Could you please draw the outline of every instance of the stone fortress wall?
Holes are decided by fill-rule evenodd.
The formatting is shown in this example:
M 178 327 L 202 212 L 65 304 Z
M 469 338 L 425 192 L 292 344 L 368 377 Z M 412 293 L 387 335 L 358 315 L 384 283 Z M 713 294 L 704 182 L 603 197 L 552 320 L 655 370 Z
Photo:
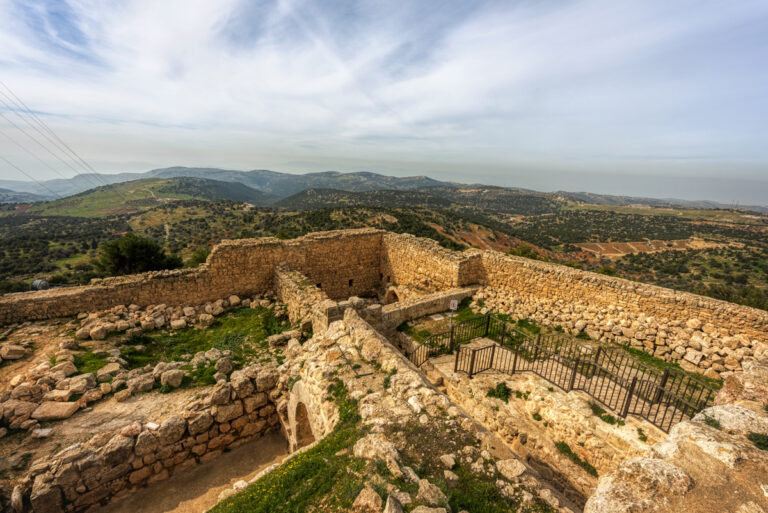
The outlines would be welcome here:
M 158 272 L 100 280 L 89 286 L 12 294 L 0 297 L 0 324 L 73 315 L 128 304 L 146 305 L 163 303 L 170 305 L 201 303 L 231 294 L 250 295 L 276 290 L 296 294 L 296 278 L 282 282 L 277 267 L 284 263 L 282 275 L 295 271 L 305 278 L 312 296 L 303 309 L 326 296 L 330 300 L 373 294 L 389 286 L 408 287 L 415 297 L 475 284 L 485 287 L 475 296 L 483 300 L 488 308 L 520 318 L 529 317 L 546 324 L 559 325 L 574 333 L 584 331 L 602 342 L 628 344 L 714 377 L 741 368 L 741 363 L 768 351 L 768 312 L 690 294 L 542 262 L 480 250 L 453 252 L 428 239 L 370 229 L 314 233 L 288 242 L 272 238 L 225 241 L 214 248 L 206 263 L 197 269 Z M 375 317 L 382 312 L 366 311 L 366 315 Z

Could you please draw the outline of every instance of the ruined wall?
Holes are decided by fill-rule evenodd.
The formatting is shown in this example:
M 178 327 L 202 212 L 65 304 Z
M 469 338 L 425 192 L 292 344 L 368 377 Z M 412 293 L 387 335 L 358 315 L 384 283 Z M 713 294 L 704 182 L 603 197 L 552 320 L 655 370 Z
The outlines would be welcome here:
M 11 294 L 0 297 L 0 325 L 32 319 L 43 319 L 74 315 L 83 312 L 106 309 L 118 305 L 135 304 L 141 306 L 164 303 L 168 305 L 197 304 L 234 294 L 244 296 L 262 293 L 272 290 L 274 282 L 274 267 L 284 261 L 292 268 L 302 272 L 331 298 L 343 298 L 372 292 L 380 285 L 379 272 L 382 231 L 365 229 L 318 233 L 287 241 L 271 238 L 225 241 L 215 247 L 204 265 L 196 269 L 155 272 L 101 280 L 90 286 L 54 289 L 46 291 Z
M 224 451 L 258 438 L 279 426 L 279 420 L 274 403 L 278 374 L 276 369 L 254 366 L 232 373 L 231 382 L 218 383 L 207 396 L 186 406 L 181 412 L 167 416 L 158 423 L 133 423 L 117 433 L 99 433 L 86 443 L 73 445 L 44 461 L 35 462 L 20 486 L 21 493 L 28 498 L 33 510 L 41 512 L 82 511 L 116 496 L 123 496 L 140 487 L 167 479 L 171 475 L 217 457 Z
M 381 307 L 381 329 L 386 332 L 393 330 L 403 322 L 428 315 L 448 311 L 451 299 L 460 301 L 467 297 L 471 297 L 478 289 L 477 285 L 437 292 L 413 298 Z
M 678 361 L 685 369 L 708 373 L 712 377 L 717 377 L 721 372 L 739 370 L 741 361 L 761 354 L 768 349 L 768 312 L 691 294 L 573 269 L 568 267 L 500 254 L 496 252 L 471 250 L 483 257 L 481 282 L 487 286 L 480 294 L 488 308 L 520 318 L 532 318 L 543 323 L 562 326 L 574 332 L 584 330 L 594 338 L 610 343 L 628 344 L 670 361 Z
M 279 264 L 275 269 L 275 291 L 279 300 L 285 304 L 290 321 L 294 323 L 304 320 L 311 320 L 313 316 L 313 311 L 321 304 L 330 299 L 327 294 L 310 282 L 308 278 L 300 272 L 291 270 L 286 264 Z
M 442 247 L 433 240 L 420 238 L 407 234 L 385 233 L 382 238 L 381 267 L 382 279 L 383 283 L 392 283 L 402 285 L 408 284 L 421 290 L 430 292 L 477 283 L 477 267 L 470 264 L 475 260 L 479 261 L 479 256 L 452 251 Z

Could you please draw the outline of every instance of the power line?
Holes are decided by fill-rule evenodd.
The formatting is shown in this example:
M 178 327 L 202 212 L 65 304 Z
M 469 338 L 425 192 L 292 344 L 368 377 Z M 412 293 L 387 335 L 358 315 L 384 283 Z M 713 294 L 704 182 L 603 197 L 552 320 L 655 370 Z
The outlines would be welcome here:
M 57 141 L 53 141 L 47 136 L 43 135 L 54 144 L 58 141 L 60 151 L 66 154 L 68 153 L 85 166 L 86 170 L 92 171 L 99 180 L 105 185 L 109 185 L 97 171 L 78 154 L 65 142 L 36 114 L 11 90 L 9 86 L 0 80 L 0 85 L 6 89 L 13 98 L 10 97 L 1 90 L 0 93 L 18 107 L 22 109 L 26 115 L 32 119 Z M 62 145 L 66 150 L 61 150 Z M 35 127 L 30 122 L 29 125 Z
M 0 159 L 4 161 L 11 166 L 32 180 L 52 194 L 54 197 L 61 198 L 61 196 L 50 189 L 42 183 L 29 174 L 19 167 L 14 164 L 4 157 L 0 155 Z
M 104 186 L 111 185 L 102 176 L 99 172 L 84 159 L 62 139 L 36 114 L 14 92 L 7 84 L 0 80 L 0 85 L 8 91 L 13 98 L 9 97 L 4 91 L 0 90 L 1 94 L 10 101 L 12 105 L 21 108 L 25 115 L 34 121 L 46 132 L 52 136 L 55 140 L 39 130 L 35 125 L 26 120 L 25 122 L 52 143 L 55 148 L 60 151 L 68 158 L 72 159 L 75 163 L 84 167 L 86 173 L 83 173 L 83 177 L 93 185 L 99 187 L 99 183 L 94 183 L 90 178 L 95 178 Z M 117 189 L 113 190 L 125 201 L 129 199 Z M 10 109 L 14 111 L 19 118 L 24 119 L 16 109 Z M 63 162 L 73 169 L 67 162 L 59 158 Z M 3 104 L 8 105 L 1 98 L 0 100 Z M 88 175 L 88 170 L 92 173 Z

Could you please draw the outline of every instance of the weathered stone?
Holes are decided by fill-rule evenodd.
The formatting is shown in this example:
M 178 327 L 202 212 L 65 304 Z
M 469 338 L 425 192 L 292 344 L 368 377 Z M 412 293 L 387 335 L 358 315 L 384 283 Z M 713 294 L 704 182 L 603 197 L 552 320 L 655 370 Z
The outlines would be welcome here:
M 455 465 L 456 464 L 454 455 L 452 454 L 445 454 L 440 456 L 440 460 L 447 469 L 452 469 Z
M 117 363 L 108 363 L 96 371 L 96 376 L 98 381 L 103 381 L 107 380 L 123 370 L 122 366 Z
M 137 437 L 134 450 L 137 455 L 141 456 L 152 453 L 156 450 L 159 445 L 159 440 L 156 434 L 151 431 L 145 430 L 140 433 Z
M 14 360 L 21 359 L 25 355 L 26 351 L 23 346 L 7 344 L 0 347 L 0 358 L 7 360 Z
M 215 405 L 225 404 L 231 401 L 231 385 L 228 383 L 218 383 L 213 389 L 210 396 L 210 404 Z
M 383 513 L 403 513 L 403 509 L 402 505 L 398 499 L 394 495 L 390 494 L 387 498 Z
M 179 330 L 183 329 L 187 327 L 187 323 L 185 319 L 176 319 L 171 321 L 170 325 L 172 330 Z
M 241 401 L 237 400 L 229 404 L 216 406 L 215 420 L 220 423 L 227 422 L 242 415 L 243 413 L 243 406 Z
M 511 481 L 516 479 L 526 471 L 525 465 L 520 461 L 516 459 L 508 459 L 504 460 L 500 460 L 495 464 L 500 474 L 507 479 Z
M 370 485 L 366 485 L 357 496 L 352 506 L 353 511 L 357 513 L 380 513 L 382 506 L 382 500 L 378 493 L 371 488 Z
M 224 374 L 228 374 L 232 372 L 233 368 L 230 358 L 224 357 L 217 360 L 214 367 L 217 371 Z
M 101 449 L 101 454 L 103 457 L 106 464 L 110 466 L 113 466 L 123 462 L 130 456 L 134 446 L 134 442 L 133 438 L 120 435 L 116 435 L 110 439 L 108 443 Z
M 208 429 L 212 424 L 214 420 L 212 416 L 207 412 L 201 412 L 188 419 L 188 430 L 190 435 L 195 436 L 208 430 Z
M 416 498 L 417 501 L 423 502 L 430 506 L 437 506 L 448 503 L 447 498 L 440 488 L 430 482 L 426 479 L 421 479 L 419 482 L 419 489 Z
M 181 417 L 177 415 L 170 415 L 161 422 L 158 429 L 158 433 L 161 444 L 166 445 L 178 441 L 185 433 L 187 425 L 185 420 Z
M 169 370 L 162 373 L 160 383 L 164 386 L 168 386 L 174 388 L 178 388 L 182 383 L 184 376 L 184 372 L 178 368 L 173 370 Z
M 89 335 L 91 339 L 96 340 L 101 340 L 105 339 L 108 333 L 107 329 L 103 324 L 98 326 L 94 327 L 90 330 Z
M 63 511 L 62 504 L 62 496 L 60 488 L 46 483 L 40 483 L 36 480 L 30 496 L 30 502 L 35 513 L 59 513 Z
M 67 402 L 47 401 L 40 404 L 40 406 L 32 412 L 31 417 L 36 420 L 41 421 L 59 420 L 68 418 L 74 414 L 79 408 L 77 402 Z
M 77 373 L 77 369 L 75 365 L 70 361 L 64 361 L 53 366 L 50 370 L 51 373 L 61 373 L 66 376 L 70 376 Z

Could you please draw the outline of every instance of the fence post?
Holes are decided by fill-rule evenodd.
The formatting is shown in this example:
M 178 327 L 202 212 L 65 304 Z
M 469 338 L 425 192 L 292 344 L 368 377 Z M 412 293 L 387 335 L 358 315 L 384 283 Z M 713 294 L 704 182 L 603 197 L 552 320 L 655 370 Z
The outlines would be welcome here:
M 518 356 L 518 348 L 519 344 L 515 345 L 514 346 L 514 356 L 511 374 L 514 374 L 516 371 L 516 367 Z
M 665 370 L 658 388 L 651 404 L 659 403 L 663 395 L 664 388 L 666 387 L 669 376 L 669 368 L 665 369 Z
M 450 343 L 451 351 L 455 350 L 454 349 L 454 331 L 455 327 L 452 323 L 451 327 L 450 336 Z
M 473 348 L 470 360 L 469 378 L 472 379 L 474 370 L 475 355 L 476 351 Z
M 575 362 L 571 375 L 569 383 L 568 391 L 572 390 L 574 386 L 577 369 L 580 362 L 580 357 L 578 357 L 575 361 Z
M 495 355 L 496 345 L 497 344 L 493 344 L 492 349 L 489 365 L 489 366 L 490 369 L 494 369 L 494 365 L 493 364 Z
M 628 414 L 631 401 L 636 386 L 637 380 L 637 376 L 634 376 L 630 386 L 624 406 L 622 409 L 621 417 L 626 417 Z
M 461 350 L 460 346 L 457 351 L 456 354 L 454 368 L 454 373 L 456 373 L 458 368 L 458 364 Z
M 490 315 L 490 312 L 487 316 L 485 332 L 484 336 L 487 337 L 490 330 L 491 313 Z
M 506 331 L 506 322 L 504 321 L 502 321 L 502 326 L 501 339 L 500 343 L 503 347 L 504 344 Z

